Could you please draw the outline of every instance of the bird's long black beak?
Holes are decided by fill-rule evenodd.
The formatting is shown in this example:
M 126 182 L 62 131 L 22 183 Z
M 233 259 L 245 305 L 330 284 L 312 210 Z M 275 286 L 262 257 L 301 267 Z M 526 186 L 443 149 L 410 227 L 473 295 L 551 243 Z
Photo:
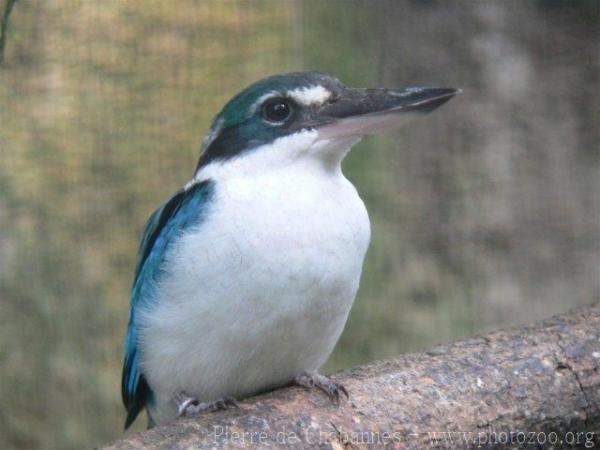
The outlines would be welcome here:
M 320 138 L 327 139 L 367 135 L 400 126 L 408 119 L 417 115 L 431 112 L 449 100 L 461 90 L 452 88 L 420 87 L 403 89 L 373 89 L 347 88 L 336 98 L 324 106 L 318 111 L 313 119 Z

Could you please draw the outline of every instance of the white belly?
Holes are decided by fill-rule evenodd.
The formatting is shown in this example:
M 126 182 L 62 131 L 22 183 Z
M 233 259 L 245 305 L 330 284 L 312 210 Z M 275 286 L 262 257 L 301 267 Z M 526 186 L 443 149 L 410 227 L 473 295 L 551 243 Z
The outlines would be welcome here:
M 159 423 L 174 419 L 176 408 L 171 399 L 181 390 L 206 402 L 226 395 L 240 398 L 287 383 L 300 371 L 316 371 L 326 361 L 342 331 L 357 290 L 370 232 L 367 213 L 353 186 L 339 173 L 328 175 L 293 171 L 256 177 L 240 177 L 226 181 L 215 180 L 215 194 L 205 220 L 198 228 L 187 233 L 172 247 L 165 264 L 167 271 L 157 287 L 157 306 L 141 319 L 142 370 L 154 392 L 155 404 L 151 409 L 154 420 Z

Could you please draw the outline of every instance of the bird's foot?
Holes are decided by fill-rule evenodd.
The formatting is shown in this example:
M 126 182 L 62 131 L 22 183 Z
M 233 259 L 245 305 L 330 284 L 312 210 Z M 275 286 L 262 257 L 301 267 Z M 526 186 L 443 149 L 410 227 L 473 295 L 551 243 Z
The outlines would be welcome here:
M 349 393 L 343 385 L 317 373 L 303 372 L 296 376 L 294 380 L 297 385 L 303 386 L 309 388 L 317 387 L 326 393 L 331 400 L 339 403 L 341 394 L 344 394 L 349 399 Z
M 206 412 L 214 412 L 214 411 L 227 409 L 230 407 L 239 408 L 239 406 L 234 398 L 230 397 L 223 397 L 211 402 L 201 402 L 196 398 L 189 396 L 183 392 L 180 392 L 175 398 L 178 410 L 178 417 L 187 417 Z

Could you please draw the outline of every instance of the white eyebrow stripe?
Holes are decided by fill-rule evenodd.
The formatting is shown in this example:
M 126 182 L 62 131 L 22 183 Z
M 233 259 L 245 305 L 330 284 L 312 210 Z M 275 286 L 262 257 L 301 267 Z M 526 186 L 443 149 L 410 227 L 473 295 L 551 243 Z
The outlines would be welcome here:
M 321 105 L 328 101 L 332 94 L 329 90 L 324 87 L 320 85 L 315 85 L 311 86 L 305 87 L 295 89 L 287 92 L 288 96 L 290 97 L 299 103 L 308 106 L 316 104 L 317 105 Z

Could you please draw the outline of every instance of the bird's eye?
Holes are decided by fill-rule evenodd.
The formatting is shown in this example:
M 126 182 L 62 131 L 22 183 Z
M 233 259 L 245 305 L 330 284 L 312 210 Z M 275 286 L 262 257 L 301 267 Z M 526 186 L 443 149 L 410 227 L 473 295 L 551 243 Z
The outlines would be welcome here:
M 283 122 L 291 116 L 292 110 L 290 103 L 287 99 L 273 99 L 266 102 L 263 106 L 262 112 L 263 116 L 267 121 L 272 122 L 278 123 Z

